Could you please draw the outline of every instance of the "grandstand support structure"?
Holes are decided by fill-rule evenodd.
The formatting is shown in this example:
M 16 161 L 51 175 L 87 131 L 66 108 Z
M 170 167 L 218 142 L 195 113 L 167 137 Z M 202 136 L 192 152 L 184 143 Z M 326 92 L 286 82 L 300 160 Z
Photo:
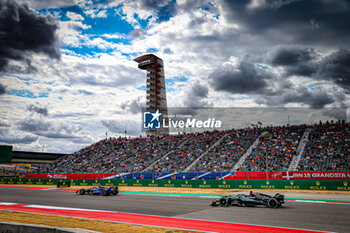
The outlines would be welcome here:
M 160 158 L 156 160 L 142 171 L 143 172 L 145 172 L 153 167 L 154 167 L 154 166 L 157 162 L 162 160 L 167 157 L 170 153 L 174 152 L 175 149 L 180 148 L 190 139 L 187 139 L 185 140 L 178 146 L 174 148 L 170 151 L 164 155 Z
M 250 155 L 250 154 L 255 147 L 256 149 L 256 147 L 259 142 L 259 140 L 260 138 L 268 133 L 269 132 L 266 131 L 262 132 L 251 145 L 238 161 L 233 167 L 230 172 L 232 172 L 236 171 L 241 167 L 248 155 Z
M 200 159 L 208 153 L 210 149 L 211 149 L 215 146 L 222 142 L 225 137 L 229 135 L 227 134 L 224 135 L 219 139 L 211 146 L 204 152 L 194 161 L 184 170 L 184 172 L 188 172 L 195 164 L 197 164 Z
M 296 156 L 294 156 L 288 168 L 288 171 L 296 171 L 300 161 L 302 153 L 304 152 L 305 147 L 308 140 L 309 135 L 312 130 L 311 128 L 306 128 L 298 146 Z
M 146 95 L 146 110 L 153 112 L 159 111 L 162 115 L 163 119 L 167 117 L 167 107 L 166 90 L 165 81 L 163 60 L 153 54 L 145 54 L 134 59 L 134 61 L 138 63 L 138 68 L 147 71 L 146 78 L 147 76 L 146 83 L 147 88 Z M 168 134 L 169 132 L 168 128 L 161 127 L 160 129 L 147 129 L 146 132 L 148 136 L 155 135 L 164 134 Z

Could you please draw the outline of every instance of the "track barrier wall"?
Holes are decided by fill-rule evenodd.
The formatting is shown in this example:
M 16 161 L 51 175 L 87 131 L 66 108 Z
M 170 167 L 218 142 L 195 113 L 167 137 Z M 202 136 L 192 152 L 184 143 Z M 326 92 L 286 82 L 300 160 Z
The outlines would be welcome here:
M 338 180 L 350 180 L 350 171 L 269 171 L 268 174 L 264 171 L 257 171 L 251 172 L 240 171 L 236 172 L 189 172 L 167 173 L 141 173 L 137 172 L 121 173 L 65 173 L 35 174 L 27 174 L 24 178 L 39 179 L 37 178 L 46 179 L 169 179 L 198 180 L 267 180 Z
M 0 185 L 3 184 L 52 185 L 63 184 L 71 186 L 97 186 L 101 185 L 106 186 L 122 186 L 145 187 L 169 187 L 192 188 L 209 188 L 232 189 L 269 189 L 304 190 L 327 190 L 350 191 L 350 181 L 345 180 L 341 181 L 317 180 L 238 180 L 186 180 L 164 179 L 159 180 L 145 179 L 30 179 L 25 178 L 21 179 L 0 179 Z

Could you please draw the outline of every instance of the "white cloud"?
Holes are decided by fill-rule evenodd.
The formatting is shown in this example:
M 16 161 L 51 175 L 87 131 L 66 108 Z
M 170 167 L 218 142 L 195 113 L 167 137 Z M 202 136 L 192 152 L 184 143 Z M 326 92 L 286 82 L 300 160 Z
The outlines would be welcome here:
M 87 29 L 91 27 L 91 26 L 83 24 L 82 22 L 78 21 L 59 21 L 59 25 L 58 34 L 59 40 L 62 44 L 71 46 L 75 47 L 79 47 L 80 46 L 82 42 L 86 37 L 80 34 L 81 30 Z
M 118 39 L 125 38 L 125 36 L 118 33 L 114 33 L 116 34 L 103 34 L 100 36 L 108 39 Z
M 67 12 L 66 14 L 68 18 L 69 18 L 76 21 L 80 21 L 84 20 L 84 17 L 81 15 L 74 12 Z
M 107 11 L 106 10 L 103 10 L 99 11 L 95 17 L 104 18 L 108 17 L 107 16 Z
M 92 18 L 106 18 L 107 16 L 107 10 L 93 9 L 88 9 L 84 11 L 85 14 Z

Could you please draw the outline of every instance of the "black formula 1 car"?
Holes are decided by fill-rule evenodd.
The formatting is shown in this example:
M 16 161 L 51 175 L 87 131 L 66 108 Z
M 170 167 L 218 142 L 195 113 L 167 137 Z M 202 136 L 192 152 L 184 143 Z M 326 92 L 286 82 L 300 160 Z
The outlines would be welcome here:
M 76 191 L 77 194 L 83 195 L 87 194 L 92 195 L 100 195 L 104 196 L 117 195 L 119 191 L 117 186 L 106 187 L 102 186 L 96 186 L 98 187 L 94 187 L 87 189 L 82 188 L 82 189 Z
M 211 202 L 210 206 L 219 206 L 219 205 L 223 207 L 232 206 L 239 206 L 243 207 L 254 206 L 265 206 L 271 208 L 277 208 L 284 204 L 284 195 L 278 193 L 273 196 L 268 195 L 256 192 L 251 192 L 248 194 L 239 194 L 234 196 L 228 195 L 222 197 Z

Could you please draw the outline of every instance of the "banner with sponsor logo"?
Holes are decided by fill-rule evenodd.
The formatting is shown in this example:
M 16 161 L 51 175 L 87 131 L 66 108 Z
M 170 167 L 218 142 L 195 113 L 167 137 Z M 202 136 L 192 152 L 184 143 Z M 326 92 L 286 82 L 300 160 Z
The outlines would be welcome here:
M 258 171 L 256 172 L 235 172 L 222 174 L 215 172 L 211 177 L 210 173 L 206 173 L 199 176 L 202 180 L 209 180 L 213 179 L 222 180 L 280 180 L 350 180 L 350 171 L 348 171 L 348 179 L 345 171 L 292 171 L 288 172 L 284 171 L 272 171 L 267 174 L 263 171 Z M 99 179 L 110 178 L 114 176 L 114 173 L 67 173 L 58 174 L 27 174 L 25 178 L 37 179 L 41 178 L 42 179 Z M 164 179 L 168 179 L 169 177 L 173 177 L 177 179 L 196 179 L 198 173 L 183 173 L 183 175 L 173 175 L 170 173 L 157 173 L 157 179 L 164 177 Z M 148 173 L 135 173 L 134 175 L 130 174 L 124 178 L 142 178 L 147 177 L 151 178 L 154 177 L 154 174 Z M 115 178 L 123 178 L 124 175 L 120 177 L 118 173 Z
M 268 173 L 268 179 L 271 180 L 347 180 L 345 171 L 292 171 L 288 172 L 284 171 L 272 171 Z M 237 180 L 241 179 L 256 180 L 262 180 L 267 179 L 267 174 L 264 172 L 258 171 L 260 172 L 237 172 L 233 175 L 228 176 L 223 179 L 228 180 L 235 179 Z M 348 179 L 350 179 L 350 171 L 348 171 Z
M 71 186 L 96 186 L 101 185 L 110 186 L 114 185 L 121 186 L 125 186 L 156 187 L 171 187 L 194 188 L 212 188 L 235 189 L 278 189 L 301 190 L 327 190 L 350 191 L 350 181 L 330 180 L 182 180 L 164 179 L 160 180 L 156 179 L 88 179 L 15 179 L 0 179 L 0 184 L 20 184 L 43 185 L 55 185 L 63 182 Z

